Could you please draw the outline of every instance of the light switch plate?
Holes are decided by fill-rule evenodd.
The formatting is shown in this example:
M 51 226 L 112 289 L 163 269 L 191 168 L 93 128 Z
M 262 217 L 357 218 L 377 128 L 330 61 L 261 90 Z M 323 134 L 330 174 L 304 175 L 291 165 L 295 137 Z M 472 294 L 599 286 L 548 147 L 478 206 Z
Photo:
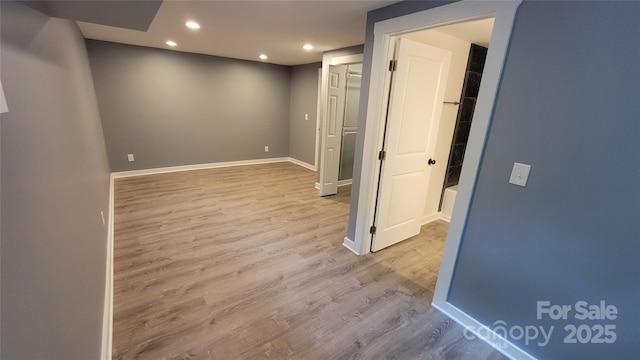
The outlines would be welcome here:
M 526 186 L 527 180 L 531 169 L 531 165 L 523 164 L 515 162 L 513 167 L 511 175 L 509 181 L 509 183 L 516 185 L 522 186 Z

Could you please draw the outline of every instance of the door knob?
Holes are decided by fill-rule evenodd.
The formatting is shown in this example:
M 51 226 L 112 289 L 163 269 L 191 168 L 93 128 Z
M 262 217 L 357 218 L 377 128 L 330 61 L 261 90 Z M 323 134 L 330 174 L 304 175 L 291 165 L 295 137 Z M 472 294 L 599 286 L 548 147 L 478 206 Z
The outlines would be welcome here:
M 429 166 L 437 164 L 436 163 L 436 161 L 432 159 L 430 159 L 429 158 L 428 163 Z

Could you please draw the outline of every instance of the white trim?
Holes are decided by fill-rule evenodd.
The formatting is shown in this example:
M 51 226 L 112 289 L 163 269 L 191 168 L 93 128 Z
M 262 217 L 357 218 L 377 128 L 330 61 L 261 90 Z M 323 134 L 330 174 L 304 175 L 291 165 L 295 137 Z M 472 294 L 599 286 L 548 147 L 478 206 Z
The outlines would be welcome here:
M 316 168 L 312 165 L 297 159 L 289 157 L 290 158 L 287 158 L 288 161 L 305 168 L 307 169 L 315 172 L 316 170 Z
M 108 221 L 107 240 L 105 286 L 103 321 L 102 339 L 101 360 L 112 360 L 112 339 L 113 317 L 113 266 L 114 222 L 114 176 L 111 174 L 109 182 L 109 207 L 108 211 L 109 217 Z
M 451 312 L 455 310 L 447 301 L 459 250 L 463 235 L 472 198 L 475 188 L 491 120 L 512 29 L 519 1 L 503 2 L 475 2 L 468 2 L 476 13 L 492 11 L 495 15 L 495 20 L 492 35 L 483 73 L 483 80 L 481 84 L 474 112 L 473 122 L 465 154 L 453 212 L 434 294 L 434 302 L 442 309 L 450 308 Z M 529 358 L 528 354 L 509 342 L 506 342 L 507 346 L 502 352 L 517 359 Z
M 424 225 L 434 221 L 439 220 L 442 218 L 442 214 L 438 212 L 432 214 L 423 216 L 422 220 L 421 225 Z
M 9 111 L 3 89 L 1 81 L 0 82 L 0 113 L 5 113 Z
M 340 56 L 332 57 L 329 65 L 344 65 L 362 63 L 363 61 L 363 55 L 362 53 L 360 54 L 356 54 Z
M 352 183 L 352 179 L 346 179 L 344 180 L 339 180 L 337 184 L 337 187 L 341 187 L 349 185 L 353 184 Z M 319 190 L 320 188 L 320 183 L 318 182 L 315 183 L 315 188 Z
M 355 243 L 347 237 L 345 237 L 343 241 L 343 246 L 350 250 L 352 252 L 356 255 L 364 255 L 359 253 L 358 253 L 357 249 L 354 247 Z
M 442 220 L 448 222 L 450 222 L 450 217 L 447 216 L 441 212 L 437 212 L 432 214 L 423 216 L 422 220 L 421 225 L 424 225 L 437 220 Z
M 115 178 L 120 178 L 140 176 L 176 172 L 217 168 L 239 166 L 265 164 L 292 161 L 287 157 L 282 157 L 280 158 L 273 158 L 225 162 L 213 163 L 198 164 L 168 167 L 145 169 L 129 171 L 113 172 L 112 175 Z
M 453 305 L 443 307 L 433 301 L 432 306 L 454 320 L 468 331 L 472 333 L 478 338 L 482 340 L 507 357 L 511 359 L 522 360 L 536 360 L 536 358 L 518 348 L 512 343 L 498 334 L 489 327 L 479 322 Z M 519 352 L 514 353 L 513 348 L 515 347 Z M 477 332 L 478 328 L 482 330 L 482 333 Z
M 322 67 L 320 67 L 317 72 L 318 74 L 317 97 L 316 112 L 315 139 L 314 160 L 314 167 L 318 170 L 319 162 L 320 135 L 321 129 L 321 105 L 322 83 Z
M 355 246 L 360 254 L 366 254 L 370 252 L 371 244 L 371 238 L 369 230 L 373 223 L 377 190 L 377 182 L 379 171 L 377 164 L 377 151 L 382 140 L 381 121 L 380 117 L 386 113 L 386 102 L 384 89 L 388 89 L 390 84 L 390 75 L 389 71 L 384 71 L 390 49 L 388 36 L 386 40 L 386 48 L 382 49 L 381 36 L 375 36 L 371 68 L 369 88 L 369 95 L 367 102 L 366 126 L 364 130 L 364 141 L 358 203 L 354 241 Z
M 472 196 L 474 191 L 499 85 L 515 16 L 521 0 L 499 1 L 465 0 L 375 23 L 370 77 L 369 94 L 367 101 L 366 127 L 364 131 L 364 142 L 354 242 L 359 254 L 365 254 L 370 251 L 371 239 L 368 230 L 372 224 L 374 217 L 379 169 L 377 154 L 381 147 L 384 128 L 384 118 L 387 106 L 386 96 L 390 85 L 390 73 L 385 65 L 393 56 L 393 38 L 406 33 L 457 23 L 494 17 L 495 21 L 480 88 L 472 126 L 466 152 L 451 223 L 449 229 L 433 300 L 434 306 L 451 316 L 455 320 L 465 324 L 466 319 L 460 311 L 446 301 L 450 288 L 458 252 L 466 223 Z M 497 350 L 514 359 L 531 359 L 527 353 L 512 343 L 505 341 L 506 347 Z

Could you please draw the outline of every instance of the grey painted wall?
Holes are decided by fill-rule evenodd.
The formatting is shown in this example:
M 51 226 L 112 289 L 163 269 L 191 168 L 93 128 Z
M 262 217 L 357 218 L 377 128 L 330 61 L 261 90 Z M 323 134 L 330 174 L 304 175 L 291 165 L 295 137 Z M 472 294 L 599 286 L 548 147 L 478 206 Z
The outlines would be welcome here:
M 313 166 L 314 164 L 316 133 L 318 82 L 319 78 L 318 71 L 321 67 L 321 63 L 293 66 L 291 71 L 290 100 L 289 137 L 289 156 Z M 308 121 L 304 117 L 305 113 L 308 114 Z
M 289 156 L 289 106 L 290 68 L 285 66 L 186 53 L 91 40 L 86 40 L 105 137 L 111 170 L 119 171 L 218 162 L 256 159 Z M 135 154 L 135 162 L 127 162 L 127 153 Z M 264 153 L 264 145 L 270 146 L 270 152 Z
M 48 17 L 24 5 L 1 1 L 1 78 L 10 111 L 0 116 L 1 130 L 1 267 L 2 359 L 98 359 L 100 353 L 104 292 L 107 228 L 101 223 L 100 210 L 108 214 L 109 169 L 92 80 L 83 39 L 76 25 L 67 21 Z
M 640 257 L 640 105 L 640 50 L 636 45 L 640 40 L 640 2 L 524 2 L 519 10 L 490 133 L 449 297 L 452 304 L 485 323 L 503 320 L 510 324 L 554 326 L 556 332 L 547 346 L 525 345 L 524 340 L 516 341 L 539 359 L 640 359 L 640 267 L 637 262 Z M 560 305 L 573 305 L 580 300 L 599 305 L 600 299 L 618 307 L 617 320 L 577 321 L 570 312 L 568 321 L 536 320 L 536 304 L 538 300 Z M 616 324 L 617 341 L 613 344 L 564 345 L 566 324 Z M 526 189 L 507 184 L 512 165 L 515 161 L 533 165 Z
M 640 52 L 636 45 L 639 39 L 640 2 L 551 2 L 525 1 L 519 9 L 488 139 L 449 298 L 452 304 L 489 326 L 499 319 L 512 325 L 556 326 L 548 346 L 511 339 L 540 359 L 634 359 L 640 357 L 640 311 L 640 266 L 640 224 L 640 171 L 640 125 L 638 121 L 640 90 Z M 569 321 L 536 320 L 537 300 L 549 300 L 552 304 L 573 306 L 581 299 L 597 305 L 601 299 L 618 308 L 618 318 L 610 321 L 577 321 L 571 311 Z M 368 14 L 362 109 L 366 109 L 366 101 L 372 49 L 372 25 L 376 21 L 420 10 L 433 3 L 404 2 Z M 612 324 L 617 326 L 615 344 L 563 344 L 567 323 L 578 325 Z M 507 184 L 514 161 L 533 164 L 527 188 Z M 353 237 L 359 180 L 354 178 L 349 234 Z M 356 176 L 361 166 L 363 143 L 360 137 L 357 145 Z M 359 122 L 364 125 L 365 114 L 363 110 Z

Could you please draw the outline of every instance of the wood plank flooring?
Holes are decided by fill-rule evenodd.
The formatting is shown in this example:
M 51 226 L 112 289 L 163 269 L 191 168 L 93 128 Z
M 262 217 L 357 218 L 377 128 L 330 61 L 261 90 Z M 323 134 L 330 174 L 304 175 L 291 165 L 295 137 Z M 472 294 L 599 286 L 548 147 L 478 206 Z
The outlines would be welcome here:
M 439 221 L 424 226 L 420 235 L 374 254 L 356 256 L 342 246 L 348 219 L 350 187 L 342 187 L 336 196 L 321 198 L 314 187 L 315 173 L 290 163 L 270 164 L 184 172 L 118 179 L 115 184 L 115 218 L 113 359 L 480 359 L 501 360 L 506 358 L 481 341 L 465 339 L 460 326 L 430 306 L 448 225 Z

